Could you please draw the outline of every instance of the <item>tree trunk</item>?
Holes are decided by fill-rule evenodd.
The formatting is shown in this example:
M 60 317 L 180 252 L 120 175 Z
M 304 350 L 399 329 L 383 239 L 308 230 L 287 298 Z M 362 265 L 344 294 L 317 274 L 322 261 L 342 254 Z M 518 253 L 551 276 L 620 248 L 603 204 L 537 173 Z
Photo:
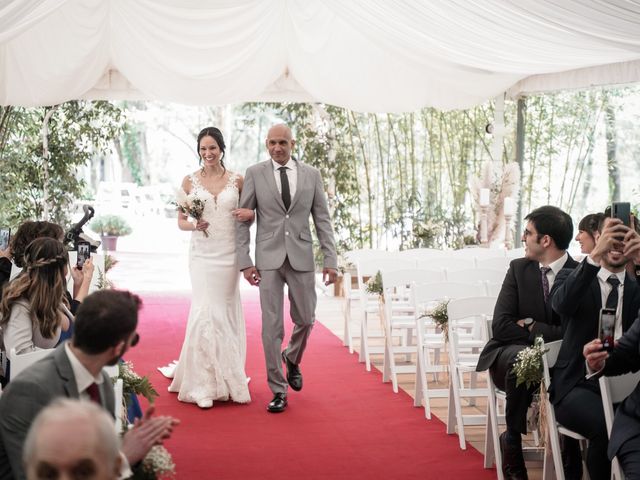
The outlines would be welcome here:
M 606 92 L 604 101 L 605 105 L 605 128 L 607 159 L 607 165 L 609 176 L 609 189 L 612 202 L 620 201 L 620 169 L 617 158 L 617 143 L 616 120 L 616 114 L 615 107 L 611 102 Z

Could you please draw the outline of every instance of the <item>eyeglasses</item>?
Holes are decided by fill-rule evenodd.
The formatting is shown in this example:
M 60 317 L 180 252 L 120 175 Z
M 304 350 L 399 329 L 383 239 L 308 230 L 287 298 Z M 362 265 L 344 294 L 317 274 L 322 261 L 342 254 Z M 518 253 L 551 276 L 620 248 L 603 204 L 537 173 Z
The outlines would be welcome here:
M 130 343 L 131 348 L 132 347 L 135 347 L 138 343 L 140 339 L 140 336 L 136 331 Z

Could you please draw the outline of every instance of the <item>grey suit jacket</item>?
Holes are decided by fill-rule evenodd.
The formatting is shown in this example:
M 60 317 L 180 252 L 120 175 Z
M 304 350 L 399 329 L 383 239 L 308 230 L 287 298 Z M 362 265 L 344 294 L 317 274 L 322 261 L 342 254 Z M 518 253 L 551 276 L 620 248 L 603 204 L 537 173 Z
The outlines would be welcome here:
M 320 172 L 315 168 L 304 164 L 292 158 L 297 164 L 297 182 L 296 191 L 288 211 L 285 208 L 275 182 L 272 160 L 262 162 L 247 169 L 239 206 L 255 210 L 257 223 L 256 246 L 256 267 L 260 270 L 272 270 L 280 268 L 287 256 L 293 269 L 299 271 L 314 271 L 315 269 L 309 218 L 311 213 L 324 258 L 323 267 L 337 268 L 337 258 L 330 217 Z M 237 224 L 237 252 L 239 269 L 243 270 L 254 265 L 250 256 L 250 224 L 246 222 Z
M 52 354 L 35 363 L 10 382 L 0 397 L 0 480 L 25 479 L 25 474 L 22 464 L 22 451 L 24 442 L 30 426 L 37 414 L 56 397 L 79 398 L 78 389 L 71 365 L 64 349 L 64 344 L 60 344 Z M 100 391 L 104 407 L 113 415 L 115 402 L 113 385 L 108 375 L 103 372 L 104 381 L 100 387 Z

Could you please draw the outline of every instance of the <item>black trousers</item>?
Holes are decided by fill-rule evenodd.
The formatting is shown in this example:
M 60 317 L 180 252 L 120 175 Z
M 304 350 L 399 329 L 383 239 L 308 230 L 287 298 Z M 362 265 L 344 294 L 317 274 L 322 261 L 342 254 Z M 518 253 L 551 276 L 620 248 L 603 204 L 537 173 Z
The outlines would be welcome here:
M 624 442 L 618 451 L 617 457 L 625 476 L 625 479 L 630 480 L 640 480 L 640 434 Z
M 527 428 L 526 421 L 528 409 L 531 403 L 535 386 L 527 389 L 525 384 L 516 387 L 517 378 L 512 368 L 516 357 L 519 352 L 527 347 L 527 345 L 510 345 L 502 348 L 501 352 L 494 362 L 490 369 L 490 374 L 496 387 L 504 391 L 506 395 L 505 418 L 507 429 L 522 434 L 527 434 Z
M 597 379 L 590 379 L 577 385 L 563 398 L 555 406 L 556 419 L 561 425 L 582 435 L 589 440 L 587 455 L 587 466 L 591 480 L 610 479 L 611 464 L 607 456 L 608 438 L 601 397 Z

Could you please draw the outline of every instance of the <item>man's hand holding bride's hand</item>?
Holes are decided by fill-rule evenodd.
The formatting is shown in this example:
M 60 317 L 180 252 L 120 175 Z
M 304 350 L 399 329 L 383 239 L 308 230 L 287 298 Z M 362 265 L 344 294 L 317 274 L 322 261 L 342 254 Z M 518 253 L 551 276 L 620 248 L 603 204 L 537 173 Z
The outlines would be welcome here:
M 236 219 L 237 221 L 242 222 L 252 222 L 255 218 L 255 214 L 253 210 L 244 208 L 239 208 L 232 210 L 232 214 Z
M 332 268 L 323 268 L 323 280 L 325 285 L 327 286 L 332 284 L 336 282 L 337 276 L 337 270 Z
M 261 278 L 259 273 L 256 267 L 252 265 L 252 267 L 247 268 L 242 271 L 245 278 L 251 285 L 255 286 L 259 286 L 259 285 Z

